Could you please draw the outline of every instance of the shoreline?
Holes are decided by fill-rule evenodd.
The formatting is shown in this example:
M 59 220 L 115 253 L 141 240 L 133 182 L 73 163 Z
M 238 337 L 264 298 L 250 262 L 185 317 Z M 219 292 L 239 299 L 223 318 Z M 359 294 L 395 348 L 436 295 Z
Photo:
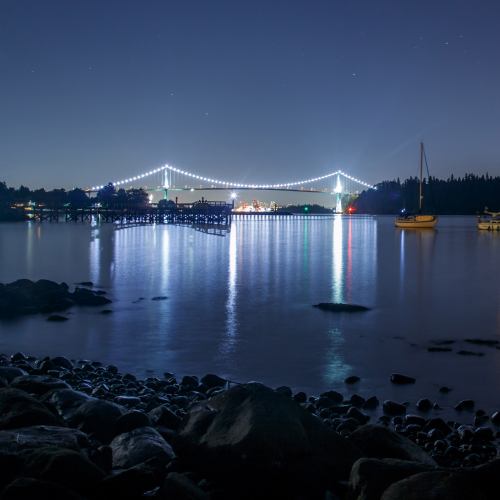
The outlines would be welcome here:
M 239 419 L 233 413 L 240 410 L 249 415 L 261 414 L 250 407 L 261 399 L 265 407 L 274 406 L 286 416 L 290 411 L 328 435 L 340 440 L 338 446 L 351 440 L 355 445 L 349 453 L 359 456 L 348 466 L 349 471 L 364 453 L 371 460 L 369 440 L 380 438 L 364 435 L 382 432 L 389 433 L 381 438 L 391 449 L 386 458 L 401 459 L 400 452 L 393 451 L 391 441 L 397 438 L 407 454 L 404 459 L 420 463 L 419 474 L 440 470 L 474 473 L 474 467 L 490 467 L 498 454 L 500 433 L 488 426 L 492 419 L 478 411 L 472 425 L 444 421 L 439 418 L 425 418 L 407 411 L 405 406 L 395 402 L 377 400 L 375 396 L 367 399 L 354 395 L 347 401 L 337 391 L 327 391 L 316 397 L 300 392 L 294 394 L 290 388 L 285 386 L 272 389 L 258 383 L 234 383 L 211 373 L 200 377 L 187 375 L 177 379 L 173 373 L 166 372 L 162 378 L 150 377 L 139 379 L 133 374 L 120 372 L 118 367 L 91 360 L 72 360 L 61 356 L 38 359 L 18 352 L 9 357 L 0 355 L 0 402 L 4 415 L 0 422 L 0 450 L 5 447 L 5 438 L 20 426 L 36 456 L 41 433 L 51 432 L 51 457 L 64 441 L 63 434 L 74 428 L 85 442 L 89 461 L 102 471 L 92 491 L 78 490 L 86 499 L 112 498 L 128 480 L 130 473 L 145 476 L 136 484 L 142 492 L 129 498 L 165 498 L 165 484 L 174 481 L 176 488 L 198 488 L 199 498 L 218 499 L 221 489 L 225 491 L 223 498 L 233 498 L 235 485 L 228 477 L 205 465 L 201 458 L 206 448 L 192 449 L 199 430 L 191 421 L 201 415 L 223 414 L 226 395 L 251 393 L 249 407 L 242 411 L 240 402 L 232 411 L 231 429 Z M 7 397 L 29 398 L 30 410 L 22 418 L 5 411 Z M 333 484 L 320 486 L 331 492 L 330 498 L 350 498 L 344 470 Z M 376 422 L 364 411 L 382 406 L 384 413 Z M 248 464 L 240 464 L 232 471 L 238 476 L 247 474 Z M 19 471 L 12 478 L 17 488 L 29 488 L 20 484 L 19 475 L 32 473 Z M 393 383 L 412 383 L 401 375 L 393 374 Z M 500 413 L 493 417 L 495 428 L 500 429 Z M 257 426 L 272 425 L 273 416 Z M 470 400 L 461 404 L 468 409 L 474 405 Z M 324 498 L 315 493 L 304 498 Z M 225 451 L 231 456 L 235 444 Z M 65 482 L 56 474 L 57 484 Z M 35 405 L 41 405 L 37 413 L 33 413 Z

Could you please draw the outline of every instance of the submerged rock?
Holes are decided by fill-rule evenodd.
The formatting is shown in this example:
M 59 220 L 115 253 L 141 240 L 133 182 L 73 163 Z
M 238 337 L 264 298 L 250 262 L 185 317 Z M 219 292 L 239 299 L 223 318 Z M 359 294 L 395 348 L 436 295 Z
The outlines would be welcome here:
M 313 307 L 333 312 L 353 312 L 368 311 L 371 309 L 364 306 L 352 304 L 334 303 L 322 303 L 315 305 Z

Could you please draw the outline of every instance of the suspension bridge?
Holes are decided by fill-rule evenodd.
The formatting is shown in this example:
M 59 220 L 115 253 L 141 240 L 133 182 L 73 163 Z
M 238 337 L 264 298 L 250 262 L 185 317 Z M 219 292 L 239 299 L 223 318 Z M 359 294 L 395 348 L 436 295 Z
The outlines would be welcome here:
M 341 202 L 342 196 L 355 196 L 359 193 L 359 189 L 376 189 L 376 187 L 347 174 L 341 170 L 322 176 L 299 181 L 276 184 L 252 184 L 231 182 L 202 176 L 167 165 L 163 166 L 140 175 L 110 183 L 116 188 L 132 187 L 132 183 L 160 175 L 162 185 L 155 188 L 146 188 L 147 191 L 164 191 L 164 198 L 168 200 L 168 191 L 208 191 L 231 190 L 233 199 L 236 195 L 234 191 L 251 190 L 297 192 L 332 194 L 336 196 L 336 203 L 337 211 L 341 211 Z M 329 179 L 334 181 L 336 175 L 337 185 L 332 189 L 325 188 L 320 190 L 313 188 L 305 189 L 304 185 L 315 183 Z M 93 186 L 88 192 L 93 194 L 106 186 Z

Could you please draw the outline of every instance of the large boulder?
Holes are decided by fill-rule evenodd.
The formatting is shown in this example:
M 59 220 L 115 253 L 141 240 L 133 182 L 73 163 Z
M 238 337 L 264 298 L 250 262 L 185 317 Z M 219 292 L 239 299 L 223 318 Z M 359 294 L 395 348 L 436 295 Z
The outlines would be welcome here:
M 87 434 L 94 433 L 104 443 L 108 443 L 116 436 L 117 428 L 117 420 L 123 415 L 128 412 L 125 408 L 109 401 L 97 400 L 92 400 L 83 404 L 76 410 L 68 421 L 69 425 L 78 429 Z
M 162 406 L 160 406 L 155 408 L 149 413 L 149 417 L 154 426 L 160 426 L 168 428 L 168 429 L 177 430 L 180 424 L 181 420 L 176 414 L 167 408 Z
M 35 394 L 40 396 L 54 389 L 71 389 L 63 380 L 49 376 L 25 375 L 23 376 L 17 377 L 11 381 L 10 386 L 17 389 L 22 390 L 30 394 Z
M 2 500 L 62 500 L 86 500 L 82 496 L 59 484 L 31 478 L 19 478 L 6 487 L 1 496 Z
M 46 447 L 35 451 L 29 456 L 25 462 L 23 472 L 23 476 L 35 478 L 60 484 L 85 495 L 94 491 L 105 476 L 104 472 L 87 458 L 84 453 L 66 449 L 58 448 L 50 448 Z
M 482 492 L 475 483 L 461 474 L 439 471 L 433 472 L 425 472 L 417 474 L 393 484 L 383 493 L 381 500 L 486 500 Z
M 163 484 L 158 492 L 157 497 L 162 500 L 174 499 L 183 500 L 208 500 L 211 498 L 209 494 L 200 489 L 197 485 L 187 477 L 179 473 L 174 472 L 168 474 Z
M 429 455 L 410 440 L 386 427 L 372 424 L 368 424 L 357 429 L 348 436 L 348 440 L 369 458 L 391 458 L 416 462 L 432 466 L 437 466 L 436 462 Z
M 384 459 L 362 458 L 355 463 L 351 471 L 348 490 L 346 496 L 346 500 L 379 500 L 385 490 L 392 484 L 419 473 L 432 471 L 434 467 L 415 462 L 393 459 Z
M 160 459 L 165 465 L 173 459 L 174 455 L 171 447 L 156 430 L 150 427 L 140 427 L 130 432 L 118 435 L 110 444 L 113 454 L 113 468 L 118 469 L 126 469 L 144 462 L 154 457 Z
M 63 418 L 67 419 L 71 418 L 78 409 L 86 402 L 95 400 L 95 399 L 81 392 L 70 389 L 54 389 L 44 394 L 40 399 L 40 401 L 50 403 L 56 408 L 58 412 Z
M 194 406 L 183 420 L 172 442 L 174 451 L 181 461 L 191 470 L 199 471 L 202 476 L 208 475 L 246 485 L 250 488 L 271 484 L 280 491 L 300 489 L 322 491 L 340 480 L 347 480 L 352 466 L 364 454 L 344 438 L 336 433 L 292 399 L 258 383 L 251 383 L 236 386 L 211 398 L 208 406 L 205 401 Z
M 22 376 L 28 375 L 28 373 L 20 368 L 14 367 L 0 366 L 0 377 L 2 377 L 6 379 L 9 384 L 10 384 L 13 379 L 17 377 Z
M 30 395 L 21 390 L 9 388 L 2 388 L 0 391 L 0 430 L 18 429 L 20 428 L 40 425 L 57 426 L 64 426 L 64 424 L 41 403 Z
M 110 475 L 102 482 L 100 489 L 107 498 L 135 498 L 139 497 L 144 493 L 153 489 L 158 486 L 158 482 L 153 471 L 140 467 L 133 467 Z
M 0 431 L 0 455 L 4 457 L 9 457 L 14 460 L 19 460 L 22 462 L 36 450 L 42 448 L 50 447 L 55 448 L 62 448 L 79 452 L 90 447 L 90 444 L 86 435 L 77 430 L 60 427 L 44 426 L 35 426 L 14 430 L 8 430 Z

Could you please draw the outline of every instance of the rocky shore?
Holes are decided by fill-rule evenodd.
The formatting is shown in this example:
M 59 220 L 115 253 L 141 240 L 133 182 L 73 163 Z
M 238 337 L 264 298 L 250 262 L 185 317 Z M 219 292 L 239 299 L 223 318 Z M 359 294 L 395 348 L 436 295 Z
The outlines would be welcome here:
M 500 414 L 489 417 L 478 409 L 471 425 L 408 414 L 404 404 L 387 401 L 382 404 L 384 414 L 373 424 L 365 411 L 380 404 L 376 397 L 366 399 L 353 394 L 347 402 L 339 392 L 328 391 L 316 396 L 293 392 L 289 387 L 270 388 L 258 383 L 234 384 L 214 374 L 177 378 L 171 373 L 139 380 L 132 374 L 122 374 L 116 366 L 104 366 L 98 361 L 68 359 L 62 356 L 39 359 L 19 353 L 0 356 L 0 499 L 73 499 L 102 500 L 113 499 L 218 500 L 267 498 L 304 500 L 447 499 L 498 499 L 500 463 L 498 440 L 500 436 L 488 423 L 500 424 Z M 412 383 L 410 378 L 393 374 L 392 383 Z M 461 401 L 461 407 L 472 407 L 473 401 Z M 420 410 L 427 404 L 420 400 Z

